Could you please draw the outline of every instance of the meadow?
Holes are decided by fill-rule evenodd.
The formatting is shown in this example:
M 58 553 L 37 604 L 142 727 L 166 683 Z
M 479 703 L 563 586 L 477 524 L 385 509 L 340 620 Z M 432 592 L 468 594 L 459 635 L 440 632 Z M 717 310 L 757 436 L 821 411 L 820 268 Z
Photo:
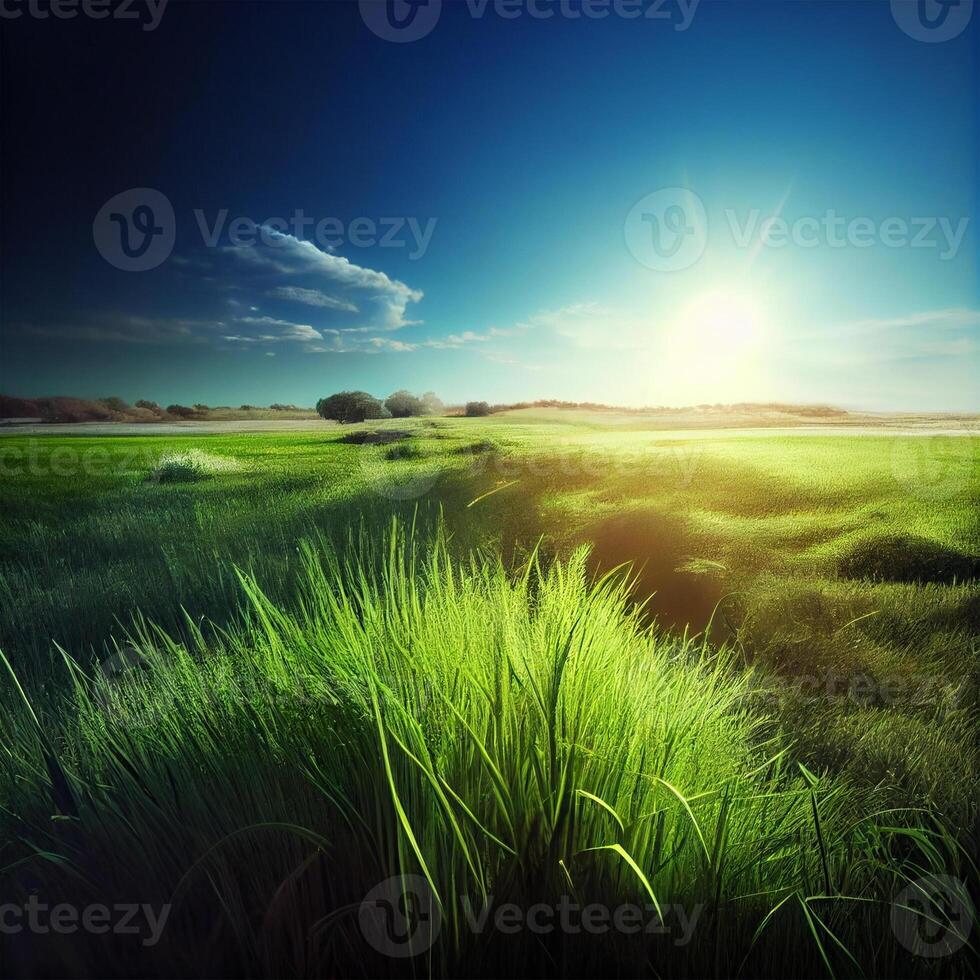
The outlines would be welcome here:
M 3 975 L 316 976 L 329 975 L 968 976 L 977 974 L 977 631 L 980 626 L 980 442 L 975 435 L 894 431 L 670 431 L 631 415 L 529 410 L 478 418 L 425 418 L 277 433 L 5 436 L 0 441 L 0 703 L 6 735 L 0 753 L 0 893 L 19 904 L 32 894 L 80 906 L 108 898 L 172 907 L 158 943 L 99 935 L 17 935 L 0 946 Z M 638 908 L 658 929 L 500 927 L 493 910 L 562 907 Z M 365 917 L 363 899 L 375 890 L 402 915 L 409 946 Z

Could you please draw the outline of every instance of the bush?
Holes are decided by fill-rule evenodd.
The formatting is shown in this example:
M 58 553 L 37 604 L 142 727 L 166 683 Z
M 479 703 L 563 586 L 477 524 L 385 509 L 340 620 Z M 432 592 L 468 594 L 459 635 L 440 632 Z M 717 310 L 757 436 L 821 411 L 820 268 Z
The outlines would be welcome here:
M 171 415 L 180 418 L 194 418 L 197 414 L 194 409 L 189 407 L 178 404 L 172 404 L 167 407 L 166 412 Z
M 126 414 L 131 411 L 130 406 L 122 399 L 116 396 L 112 396 L 107 398 L 101 399 L 101 404 L 110 411 L 122 414 Z
M 156 413 L 160 413 L 162 410 L 159 404 L 153 401 L 143 399 L 136 401 L 135 406 L 137 408 L 147 410 Z
M 490 405 L 485 401 L 472 401 L 465 404 L 465 415 L 468 417 L 483 417 L 491 415 Z
M 324 419 L 347 423 L 361 422 L 370 419 L 390 418 L 390 413 L 378 399 L 363 391 L 346 391 L 334 394 L 317 402 L 316 411 Z
M 197 403 L 193 406 L 196 411 L 205 413 L 210 411 L 209 405 Z
M 423 414 L 430 415 L 440 415 L 445 411 L 445 407 L 442 401 L 431 391 L 423 394 L 421 398 L 423 405 Z
M 44 409 L 43 414 L 47 421 L 72 423 L 76 422 L 107 421 L 112 419 L 112 413 L 102 403 L 81 399 L 62 397 L 57 397 L 43 400 Z
M 405 390 L 400 390 L 393 393 L 385 400 L 384 404 L 392 417 L 399 418 L 418 416 L 425 414 L 425 407 L 422 399 Z
M 35 400 L 19 398 L 12 396 L 0 395 L 0 418 L 34 418 L 43 417 L 41 406 Z

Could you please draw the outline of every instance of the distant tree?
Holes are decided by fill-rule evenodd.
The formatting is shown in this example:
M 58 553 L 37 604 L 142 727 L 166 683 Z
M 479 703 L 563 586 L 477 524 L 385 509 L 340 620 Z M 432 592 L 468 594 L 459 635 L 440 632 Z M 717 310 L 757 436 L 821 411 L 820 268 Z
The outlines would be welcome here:
M 430 415 L 440 415 L 445 411 L 445 407 L 442 401 L 432 391 L 422 394 L 421 399 L 424 410 L 423 414 Z
M 205 404 L 201 403 L 197 403 L 193 406 L 196 411 L 201 412 L 209 412 L 210 410 L 209 406 Z
M 385 400 L 384 404 L 393 417 L 398 418 L 410 417 L 425 414 L 425 407 L 422 399 L 405 390 L 400 390 L 393 393 Z
M 135 407 L 159 413 L 162 410 L 157 402 L 142 399 L 135 402 Z
M 193 408 L 177 404 L 173 404 L 168 406 L 166 410 L 168 414 L 181 418 L 192 418 L 197 414 Z
M 391 412 L 377 399 L 364 391 L 343 391 L 319 400 L 316 406 L 317 413 L 324 419 L 347 423 L 359 422 L 371 419 L 391 418 Z
M 465 410 L 466 417 L 483 417 L 491 414 L 491 409 L 489 404 L 485 401 L 472 401 L 466 403 Z
M 244 411 L 252 411 L 256 410 L 256 406 L 249 404 L 242 404 L 239 410 Z
M 101 399 L 101 404 L 113 412 L 124 414 L 130 412 L 130 406 L 122 399 L 116 396 Z

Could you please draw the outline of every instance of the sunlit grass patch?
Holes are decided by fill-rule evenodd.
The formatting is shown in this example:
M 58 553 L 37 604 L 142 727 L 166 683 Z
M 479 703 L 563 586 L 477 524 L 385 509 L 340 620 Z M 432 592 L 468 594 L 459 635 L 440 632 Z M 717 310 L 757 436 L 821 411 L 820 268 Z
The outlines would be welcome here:
M 234 472 L 242 468 L 236 460 L 193 449 L 189 449 L 164 454 L 149 475 L 150 482 L 163 483 L 194 482 L 210 478 L 218 474 Z

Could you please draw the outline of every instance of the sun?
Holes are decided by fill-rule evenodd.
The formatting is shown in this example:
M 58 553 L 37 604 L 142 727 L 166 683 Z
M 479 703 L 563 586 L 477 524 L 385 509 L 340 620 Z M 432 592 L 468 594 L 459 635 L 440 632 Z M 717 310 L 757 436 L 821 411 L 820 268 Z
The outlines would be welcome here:
M 717 357 L 722 354 L 735 355 L 758 344 L 764 327 L 764 318 L 759 300 L 746 293 L 727 290 L 714 290 L 699 297 L 681 314 L 674 328 L 674 342 L 690 348 L 702 357 Z
M 695 297 L 665 326 L 658 358 L 661 378 L 669 388 L 679 389 L 676 397 L 692 400 L 696 403 L 735 400 L 749 400 L 763 378 L 768 332 L 768 323 L 765 304 L 760 296 L 746 289 L 719 287 L 706 290 Z

